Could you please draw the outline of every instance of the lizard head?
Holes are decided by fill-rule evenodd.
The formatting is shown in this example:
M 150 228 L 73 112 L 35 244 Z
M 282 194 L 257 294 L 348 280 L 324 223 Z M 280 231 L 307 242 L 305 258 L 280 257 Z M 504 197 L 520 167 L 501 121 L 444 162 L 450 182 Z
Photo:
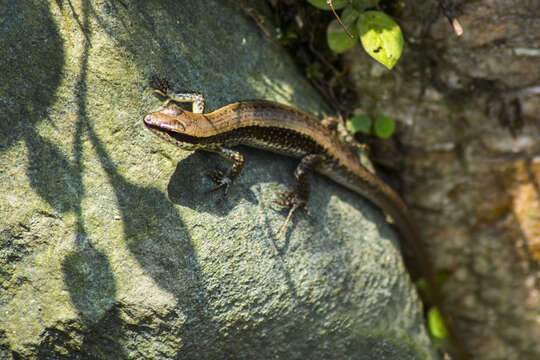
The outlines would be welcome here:
M 197 114 L 187 111 L 176 105 L 173 104 L 154 112 L 146 114 L 143 119 L 145 127 L 157 135 L 173 143 L 186 150 L 194 150 L 198 148 L 199 138 L 197 134 L 198 127 L 196 119 L 202 114 Z

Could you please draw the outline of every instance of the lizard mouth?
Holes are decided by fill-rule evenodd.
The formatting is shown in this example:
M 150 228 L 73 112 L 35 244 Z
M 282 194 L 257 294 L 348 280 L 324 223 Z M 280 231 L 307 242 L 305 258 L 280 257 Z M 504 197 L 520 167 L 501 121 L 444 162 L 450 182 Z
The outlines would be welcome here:
M 143 123 L 147 129 L 151 131 L 154 134 L 184 149 L 189 150 L 193 150 L 196 148 L 197 138 L 192 136 L 187 135 L 177 131 L 171 126 L 166 123 L 156 121 L 151 112 L 143 117 Z M 183 124 L 180 125 L 184 126 Z
M 164 124 L 160 124 L 154 120 L 151 113 L 145 115 L 143 119 L 143 123 L 147 129 L 151 131 L 153 133 L 169 141 L 171 141 L 174 137 L 174 132 L 162 126 Z
M 185 131 L 186 129 L 185 125 L 181 122 L 175 121 L 173 125 L 167 122 L 160 121 L 155 119 L 155 115 L 154 117 L 152 112 L 144 116 L 143 121 L 144 125 L 149 128 L 160 131 L 173 132 L 171 133 L 177 132 L 179 127 L 181 127 L 182 131 Z
M 144 116 L 143 121 L 144 125 L 148 127 L 152 127 L 155 126 L 154 122 L 153 122 L 151 114 L 149 113 Z

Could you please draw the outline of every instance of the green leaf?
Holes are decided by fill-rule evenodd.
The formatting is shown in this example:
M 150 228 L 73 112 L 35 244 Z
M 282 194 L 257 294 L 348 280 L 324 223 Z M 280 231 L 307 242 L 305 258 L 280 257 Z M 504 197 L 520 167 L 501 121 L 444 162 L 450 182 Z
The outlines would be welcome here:
M 369 134 L 371 129 L 372 121 L 372 120 L 368 115 L 364 113 L 365 114 L 359 114 L 354 116 L 350 119 L 347 122 L 347 126 L 351 133 L 355 134 L 359 132 L 361 132 Z
M 376 7 L 378 4 L 378 0 L 353 0 L 352 2 L 352 6 L 359 10 L 364 10 L 364 9 Z
M 358 18 L 360 16 L 360 12 L 359 12 L 351 5 L 349 5 L 342 11 L 340 16 L 342 21 L 348 28 L 353 27 L 354 23 Z M 351 28 L 352 33 L 356 33 L 356 29 L 355 28 L 353 32 Z
M 428 323 L 428 327 L 431 335 L 436 338 L 442 340 L 447 339 L 448 333 L 446 328 L 441 314 L 438 308 L 434 307 L 429 310 L 427 319 Z
M 374 129 L 375 127 L 375 133 L 378 137 L 383 138 L 387 138 L 391 136 L 394 132 L 395 128 L 395 123 L 393 119 L 387 116 L 381 116 L 376 119 Z
M 392 69 L 401 55 L 403 46 L 403 38 L 400 27 L 394 22 L 392 18 L 382 12 L 376 11 L 365 11 L 360 17 L 357 23 L 358 31 L 362 44 L 367 53 L 379 62 L 387 67 L 388 69 Z
M 327 4 L 326 0 L 307 0 L 308 2 L 314 6 L 324 10 L 330 10 L 330 8 Z M 333 6 L 335 10 L 340 9 L 346 6 L 349 2 L 349 0 L 333 0 Z
M 354 27 L 350 29 L 352 33 L 355 37 L 351 38 L 346 34 L 341 26 L 337 20 L 333 20 L 329 25 L 327 31 L 327 41 L 329 46 L 331 50 L 337 53 L 341 53 L 353 47 L 357 42 L 356 31 Z

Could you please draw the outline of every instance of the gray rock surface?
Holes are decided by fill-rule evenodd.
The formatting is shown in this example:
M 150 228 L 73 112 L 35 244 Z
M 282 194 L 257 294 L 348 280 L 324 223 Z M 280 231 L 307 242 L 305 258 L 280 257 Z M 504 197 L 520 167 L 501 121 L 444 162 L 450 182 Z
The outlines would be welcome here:
M 318 221 L 297 214 L 275 254 L 271 242 L 286 214 L 272 209 L 271 201 L 291 184 L 296 161 L 259 151 L 246 149 L 247 166 L 227 197 L 203 192 L 211 185 L 203 173 L 223 163 L 212 156 L 178 150 L 143 129 L 142 115 L 161 106 L 149 89 L 148 81 L 154 73 L 168 78 L 176 87 L 205 92 L 209 110 L 246 98 L 262 98 L 285 102 L 321 116 L 325 109 L 324 103 L 297 71 L 291 60 L 238 8 L 224 1 L 126 1 L 70 1 L 4 1 L 0 13 L 0 194 L 0 358 L 81 359 L 264 358 L 391 359 L 432 358 L 418 299 L 401 260 L 397 239 L 379 211 L 358 196 L 317 175 L 313 182 L 313 197 L 308 207 Z

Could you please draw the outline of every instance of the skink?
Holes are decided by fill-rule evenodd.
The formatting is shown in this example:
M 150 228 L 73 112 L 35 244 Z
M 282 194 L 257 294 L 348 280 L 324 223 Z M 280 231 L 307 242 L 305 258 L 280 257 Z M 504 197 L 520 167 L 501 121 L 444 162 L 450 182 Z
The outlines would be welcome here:
M 442 303 L 435 286 L 429 261 L 422 245 L 417 228 L 410 215 L 406 205 L 397 193 L 363 166 L 349 145 L 344 143 L 334 132 L 310 115 L 287 105 L 261 100 L 255 100 L 236 102 L 209 113 L 204 114 L 204 97 L 199 93 L 172 92 L 167 82 L 156 79 L 157 93 L 167 98 L 163 108 L 144 116 L 143 124 L 154 133 L 185 150 L 203 150 L 216 153 L 233 163 L 232 167 L 224 174 L 217 172 L 212 176 L 218 188 L 228 189 L 229 185 L 238 177 L 244 164 L 244 159 L 241 153 L 232 149 L 234 146 L 243 145 L 265 150 L 295 158 L 301 159 L 294 175 L 296 179 L 295 190 L 289 194 L 281 204 L 292 207 L 285 225 L 294 211 L 305 206 L 309 198 L 309 186 L 306 176 L 313 171 L 320 173 L 371 201 L 389 215 L 415 253 L 432 290 L 437 306 L 441 307 Z M 193 111 L 188 111 L 173 103 L 175 103 L 191 103 Z M 445 315 L 447 324 L 451 320 Z
M 418 231 L 410 216 L 406 206 L 397 193 L 363 166 L 349 145 L 344 143 L 334 132 L 310 115 L 287 105 L 261 100 L 242 101 L 230 104 L 210 113 L 204 114 L 204 97 L 197 93 L 172 93 L 165 85 L 161 85 L 162 89 L 156 91 L 168 99 L 161 110 L 147 114 L 143 119 L 144 125 L 155 134 L 185 150 L 203 150 L 216 153 L 233 163 L 227 174 L 216 174 L 213 178 L 219 186 L 226 189 L 239 175 L 244 164 L 244 159 L 241 153 L 231 148 L 241 145 L 262 149 L 287 156 L 302 159 L 294 175 L 297 181 L 294 194 L 297 199 L 305 205 L 309 197 L 309 185 L 305 176 L 312 171 L 320 173 L 366 198 L 379 207 L 392 218 L 402 234 L 409 242 L 414 243 L 418 238 Z M 174 102 L 192 103 L 192 113 L 178 106 Z

